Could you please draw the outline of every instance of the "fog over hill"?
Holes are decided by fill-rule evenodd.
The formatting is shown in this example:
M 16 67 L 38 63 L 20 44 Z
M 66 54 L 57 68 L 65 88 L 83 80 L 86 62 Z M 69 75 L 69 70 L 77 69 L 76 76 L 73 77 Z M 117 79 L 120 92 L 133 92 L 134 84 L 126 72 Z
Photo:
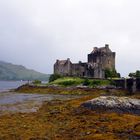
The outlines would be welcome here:
M 34 70 L 27 69 L 27 68 L 21 65 L 16 65 L 2 61 L 0 61 L 0 80 L 37 80 L 35 79 L 42 80 L 48 80 L 49 75 L 48 74 L 44 74 L 36 71 Z

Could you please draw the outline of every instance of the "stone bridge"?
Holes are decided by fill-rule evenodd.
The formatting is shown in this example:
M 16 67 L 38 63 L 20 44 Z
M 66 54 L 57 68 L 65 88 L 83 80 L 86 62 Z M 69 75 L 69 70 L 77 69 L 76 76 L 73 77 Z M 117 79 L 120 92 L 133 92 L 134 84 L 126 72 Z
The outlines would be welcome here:
M 123 78 L 124 79 L 117 79 L 113 80 L 115 84 L 116 87 L 128 90 L 129 91 L 132 93 L 137 92 L 135 91 L 140 91 L 140 78 L 131 78 L 127 79 Z

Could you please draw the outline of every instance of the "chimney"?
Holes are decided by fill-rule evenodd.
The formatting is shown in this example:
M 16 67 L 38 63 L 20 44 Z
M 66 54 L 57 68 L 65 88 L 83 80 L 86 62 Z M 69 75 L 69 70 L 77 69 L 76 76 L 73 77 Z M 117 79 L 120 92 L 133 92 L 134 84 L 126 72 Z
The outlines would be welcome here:
M 109 48 L 109 44 L 105 44 L 105 47 L 108 48 Z
M 57 59 L 56 62 L 57 63 L 60 61 Z

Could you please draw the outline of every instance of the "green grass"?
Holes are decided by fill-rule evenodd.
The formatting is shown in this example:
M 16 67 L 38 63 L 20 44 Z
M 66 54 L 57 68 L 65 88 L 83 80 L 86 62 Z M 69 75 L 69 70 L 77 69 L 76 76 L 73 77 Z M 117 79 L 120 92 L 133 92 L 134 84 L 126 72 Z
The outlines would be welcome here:
M 54 81 L 49 83 L 49 84 L 54 85 L 52 84 L 63 86 L 74 86 L 79 85 L 83 83 L 84 79 L 72 77 L 62 77 L 64 78 L 60 78 Z
M 90 80 L 92 79 L 88 80 L 90 79 L 85 79 L 84 81 L 84 85 L 86 82 L 87 85 L 86 86 L 92 87 L 101 86 L 110 85 L 110 81 L 108 80 L 98 80 L 96 79 L 92 80 L 94 79 Z
M 66 87 L 69 86 L 86 85 L 84 86 L 93 87 L 100 86 L 109 85 L 110 83 L 110 81 L 108 80 L 101 80 L 93 79 L 89 79 L 85 78 L 87 79 L 75 77 L 62 77 L 64 78 L 60 78 L 54 81 L 49 83 L 49 85 L 57 85 Z

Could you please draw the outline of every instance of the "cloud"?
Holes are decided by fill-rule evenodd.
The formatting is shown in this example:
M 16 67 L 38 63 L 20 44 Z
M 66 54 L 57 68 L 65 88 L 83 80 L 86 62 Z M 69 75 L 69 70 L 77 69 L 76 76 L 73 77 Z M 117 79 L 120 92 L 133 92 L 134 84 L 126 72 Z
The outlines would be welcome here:
M 139 14 L 140 10 L 139 8 L 140 0 L 119 0 L 115 1 L 109 0 L 61 0 L 39 0 L 41 1 L 35 0 L 0 0 L 0 59 L 18 64 L 22 64 L 28 67 L 47 73 L 52 73 L 53 69 L 53 65 L 56 59 L 64 59 L 68 57 L 74 62 L 78 62 L 80 60 L 87 61 L 87 54 L 91 52 L 91 51 L 94 46 L 101 47 L 106 43 L 110 44 L 111 49 L 116 52 L 116 66 L 117 70 L 125 76 L 130 72 L 140 68 L 138 64 L 140 47 L 139 46 L 140 42 L 139 39 L 140 31 L 139 24 L 140 26 Z

